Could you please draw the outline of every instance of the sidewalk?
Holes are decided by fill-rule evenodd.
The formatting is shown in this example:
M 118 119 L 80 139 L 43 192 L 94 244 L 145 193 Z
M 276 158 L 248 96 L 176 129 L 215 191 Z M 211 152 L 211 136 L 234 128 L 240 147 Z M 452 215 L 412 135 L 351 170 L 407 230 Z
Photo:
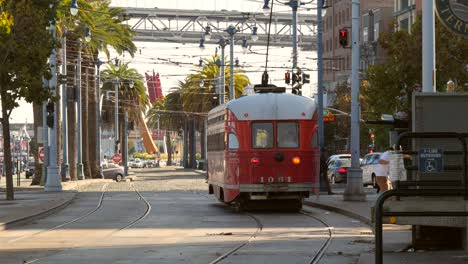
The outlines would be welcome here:
M 384 261 L 385 264 L 392 263 L 423 263 L 430 264 L 434 263 L 455 264 L 468 262 L 468 252 L 464 251 L 438 251 L 412 252 L 406 251 L 411 244 L 411 231 L 410 226 L 392 225 L 384 225 L 384 241 L 383 239 Z M 367 194 L 365 202 L 359 202 L 343 201 L 343 189 L 333 190 L 336 194 L 332 195 L 322 194 L 318 197 L 314 196 L 307 199 L 304 204 L 309 206 L 323 209 L 345 215 L 358 220 L 373 227 L 371 220 L 371 208 L 373 207 L 378 196 L 373 190 L 366 189 Z M 375 263 L 374 258 L 374 253 L 365 253 L 360 256 L 359 264 L 371 264 Z
M 63 182 L 62 184 L 63 192 L 43 192 L 43 186 L 30 186 L 31 180 L 22 180 L 20 188 L 16 186 L 16 180 L 14 186 L 15 190 L 14 195 L 16 199 L 12 201 L 6 200 L 6 195 L 4 186 L 5 180 L 3 176 L 0 182 L 0 231 L 11 228 L 16 225 L 20 225 L 54 213 L 62 209 L 72 202 L 76 195 L 79 188 L 88 184 L 100 181 L 112 181 L 110 180 L 102 180 L 98 179 L 68 182 Z

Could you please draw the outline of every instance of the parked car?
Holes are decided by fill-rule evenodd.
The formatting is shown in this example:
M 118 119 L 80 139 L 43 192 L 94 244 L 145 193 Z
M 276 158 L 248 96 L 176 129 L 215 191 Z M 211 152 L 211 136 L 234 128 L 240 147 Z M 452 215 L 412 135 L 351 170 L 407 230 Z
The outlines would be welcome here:
M 128 161 L 128 167 L 133 168 L 133 164 L 135 160 L 134 158 L 129 158 Z
M 347 177 L 347 172 L 348 170 L 351 166 L 351 159 L 346 158 L 343 158 L 339 159 L 335 159 L 330 161 L 328 165 L 327 173 L 328 179 L 331 184 L 334 184 L 338 182 L 346 181 Z
M 329 164 L 332 160 L 343 159 L 351 159 L 351 154 L 335 154 L 337 155 L 332 155 L 328 158 L 326 163 Z
M 380 152 L 373 152 L 375 153 L 370 153 L 365 155 L 361 163 L 361 168 L 363 172 L 363 183 L 365 186 L 368 185 L 372 185 L 373 187 L 377 187 L 376 181 L 375 176 L 376 178 L 376 174 L 375 172 L 377 169 L 379 163 L 378 162 L 382 153 Z
M 137 158 L 137 159 L 134 160 L 131 165 L 131 168 L 143 168 L 143 164 L 144 165 L 142 160 Z
M 112 179 L 118 182 L 125 180 L 125 178 L 124 167 L 116 165 L 117 164 L 112 163 L 108 163 L 108 164 L 107 168 L 103 169 L 104 178 L 107 179 Z
M 29 162 L 26 171 L 25 175 L 27 179 L 33 176 L 35 172 L 35 162 Z

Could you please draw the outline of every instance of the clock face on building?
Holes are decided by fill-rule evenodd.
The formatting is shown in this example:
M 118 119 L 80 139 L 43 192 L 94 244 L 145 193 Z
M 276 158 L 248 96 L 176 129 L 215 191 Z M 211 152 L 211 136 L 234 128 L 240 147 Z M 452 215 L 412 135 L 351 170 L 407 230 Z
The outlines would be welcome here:
M 437 14 L 439 18 L 443 23 L 447 27 L 452 31 L 463 36 L 468 37 L 468 0 L 435 0 L 436 6 Z

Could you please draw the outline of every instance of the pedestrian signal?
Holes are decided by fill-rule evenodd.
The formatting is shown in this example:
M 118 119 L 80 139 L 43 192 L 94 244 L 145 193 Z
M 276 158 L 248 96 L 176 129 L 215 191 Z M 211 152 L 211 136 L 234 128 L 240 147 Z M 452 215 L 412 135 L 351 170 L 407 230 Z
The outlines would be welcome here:
M 348 30 L 346 29 L 340 29 L 339 32 L 339 42 L 342 47 L 347 47 L 348 45 Z

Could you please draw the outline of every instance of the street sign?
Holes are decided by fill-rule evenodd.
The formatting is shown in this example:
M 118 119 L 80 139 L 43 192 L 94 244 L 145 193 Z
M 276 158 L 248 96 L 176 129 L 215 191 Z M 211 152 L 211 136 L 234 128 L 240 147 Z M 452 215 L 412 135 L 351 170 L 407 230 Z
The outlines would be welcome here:
M 441 149 L 431 148 L 424 148 L 419 150 L 419 172 L 426 173 L 436 173 L 443 172 L 443 152 Z
M 38 154 L 39 164 L 43 164 L 45 161 L 45 147 L 39 147 L 38 152 Z
M 117 154 L 114 154 L 112 158 L 113 162 L 117 164 L 121 162 L 122 158 L 120 154 L 119 153 L 115 153 Z

